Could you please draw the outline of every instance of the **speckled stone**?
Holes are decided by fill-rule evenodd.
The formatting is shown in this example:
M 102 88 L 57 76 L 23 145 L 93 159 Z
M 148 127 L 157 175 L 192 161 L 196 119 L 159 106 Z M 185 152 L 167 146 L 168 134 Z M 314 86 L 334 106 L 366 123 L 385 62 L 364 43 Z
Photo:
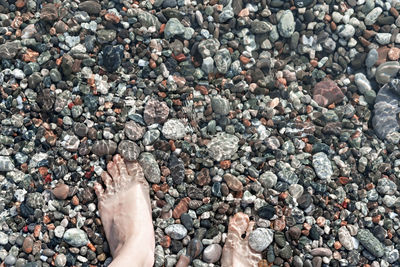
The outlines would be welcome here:
M 183 225 L 179 224 L 172 224 L 165 229 L 165 233 L 171 237 L 172 239 L 179 240 L 183 239 L 187 234 L 187 230 Z
M 186 133 L 184 124 L 179 120 L 177 119 L 169 119 L 169 120 L 165 122 L 163 127 L 162 130 L 162 134 L 163 134 L 165 138 L 169 139 L 176 140 L 182 139 L 185 135 Z
M 142 152 L 139 158 L 139 162 L 143 169 L 144 177 L 145 175 L 146 180 L 152 183 L 159 183 L 161 178 L 160 169 L 156 160 L 152 154 L 148 152 L 144 152 L 143 154 Z
M 131 140 L 135 141 L 141 139 L 145 132 L 145 128 L 141 126 L 137 123 L 133 121 L 130 121 L 126 122 L 124 130 L 125 135 Z
M 134 142 L 129 140 L 124 140 L 120 142 L 118 146 L 118 151 L 124 159 L 131 161 L 136 160 L 138 157 L 140 153 L 140 149 L 138 145 Z
M 72 228 L 65 231 L 63 238 L 65 242 L 74 247 L 80 247 L 86 245 L 89 241 L 87 235 L 83 230 L 76 228 Z
M 257 228 L 257 229 L 251 232 L 249 236 L 249 246 L 254 250 L 258 252 L 262 252 L 264 250 L 272 243 L 273 239 L 273 232 L 271 229 L 261 228 Z
M 219 161 L 229 159 L 231 159 L 238 149 L 238 146 L 239 138 L 233 135 L 224 132 L 222 133 L 218 133 L 217 136 L 212 138 L 210 143 L 207 145 L 209 154 L 214 160 Z
M 146 104 L 143 115 L 143 118 L 147 125 L 151 125 L 155 123 L 161 124 L 165 122 L 167 120 L 169 113 L 169 109 L 166 103 L 164 102 L 159 101 L 155 99 L 150 99 Z
M 110 155 L 114 154 L 117 148 L 117 145 L 114 141 L 110 140 L 100 140 L 95 142 L 92 148 L 92 152 L 98 156 Z

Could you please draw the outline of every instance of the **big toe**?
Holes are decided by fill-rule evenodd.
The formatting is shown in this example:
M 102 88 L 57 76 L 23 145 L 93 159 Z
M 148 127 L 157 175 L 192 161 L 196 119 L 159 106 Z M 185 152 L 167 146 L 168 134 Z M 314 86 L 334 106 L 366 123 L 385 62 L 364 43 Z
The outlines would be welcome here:
M 240 213 L 236 213 L 232 219 L 230 220 L 228 228 L 228 232 L 232 232 L 241 237 L 244 238 L 246 231 L 249 227 L 249 216 L 243 213 L 244 212 L 238 212 Z
M 228 232 L 227 238 L 224 246 L 221 261 L 221 267 L 242 266 L 256 266 L 261 258 L 261 253 L 256 253 L 249 248 L 248 240 L 249 234 L 252 232 L 255 222 L 249 220 L 249 216 L 241 212 L 234 215 L 229 221 Z

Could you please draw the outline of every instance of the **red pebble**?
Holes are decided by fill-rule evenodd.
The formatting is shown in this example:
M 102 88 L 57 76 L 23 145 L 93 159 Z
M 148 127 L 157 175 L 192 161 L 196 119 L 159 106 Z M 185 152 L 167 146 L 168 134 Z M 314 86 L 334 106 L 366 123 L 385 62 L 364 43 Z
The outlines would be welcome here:
M 50 183 L 52 181 L 51 174 L 47 174 L 44 181 L 46 183 Z

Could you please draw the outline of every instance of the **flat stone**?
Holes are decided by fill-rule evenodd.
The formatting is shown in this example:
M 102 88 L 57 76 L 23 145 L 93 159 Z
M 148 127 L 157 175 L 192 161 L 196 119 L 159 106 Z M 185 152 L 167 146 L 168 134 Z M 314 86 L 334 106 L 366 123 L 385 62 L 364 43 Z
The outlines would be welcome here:
M 101 4 L 95 1 L 89 1 L 91 0 L 87 1 L 86 1 L 79 4 L 78 7 L 79 9 L 84 11 L 88 13 L 88 14 L 95 15 L 99 14 L 101 10 Z
M 57 199 L 65 200 L 68 196 L 69 192 L 69 186 L 63 183 L 59 183 L 52 191 L 54 195 Z
M 177 35 L 181 35 L 184 34 L 185 30 L 185 28 L 177 18 L 172 18 L 167 21 L 164 31 L 164 35 L 166 39 L 169 39 Z
M 257 229 L 251 232 L 249 236 L 249 246 L 254 250 L 258 252 L 262 252 L 263 251 L 272 243 L 273 239 L 273 232 L 271 229 L 261 228 L 257 228 Z
M 325 107 L 333 103 L 338 103 L 342 101 L 344 97 L 344 95 L 341 89 L 337 86 L 336 82 L 333 81 L 329 79 L 325 79 L 314 86 L 313 94 L 313 98 L 318 104 L 319 105 Z
M 230 53 L 228 49 L 224 48 L 217 51 L 214 57 L 214 61 L 217 69 L 218 71 L 219 72 L 223 74 L 227 73 L 231 65 L 232 61 Z
M 278 27 L 279 33 L 282 37 L 286 38 L 290 38 L 294 32 L 295 30 L 295 22 L 293 14 L 290 10 L 287 10 L 283 12 L 278 23 Z
M 313 162 L 312 162 L 314 169 L 316 173 L 319 178 L 325 180 L 330 179 L 333 173 L 332 166 L 330 161 L 327 155 L 323 152 L 319 152 L 313 155 Z
M 342 226 L 341 228 L 340 226 L 338 233 L 338 237 L 340 242 L 343 246 L 344 247 L 348 250 L 352 250 L 354 249 L 354 245 L 352 237 L 350 234 L 350 233 L 346 227 L 347 226 Z
M 165 122 L 162 129 L 162 133 L 166 139 L 178 140 L 183 138 L 186 134 L 185 126 L 180 120 L 176 119 L 169 119 L 169 120 Z
M 187 234 L 187 229 L 181 224 L 173 224 L 165 228 L 165 233 L 171 237 L 172 239 L 179 240 L 183 239 Z
M 381 7 L 377 7 L 373 9 L 366 15 L 366 16 L 364 21 L 365 25 L 369 26 L 374 24 L 380 15 L 383 11 Z
M 389 61 L 382 64 L 376 69 L 375 78 L 378 83 L 383 84 L 390 82 L 391 78 L 396 76 L 400 68 L 400 66 L 399 62 L 395 61 Z
M 330 257 L 332 255 L 332 251 L 328 248 L 325 248 L 321 247 L 319 248 L 315 248 L 311 250 L 311 255 L 313 256 Z
M 376 257 L 381 258 L 384 254 L 384 247 L 382 244 L 369 230 L 365 229 L 360 229 L 357 234 L 357 238 L 360 242 L 363 247 Z
M 214 160 L 219 161 L 229 159 L 231 159 L 233 155 L 237 152 L 238 148 L 238 146 L 239 138 L 233 135 L 224 132 L 222 133 L 218 133 L 216 137 L 213 137 L 208 145 L 207 144 L 209 154 Z
M 229 113 L 230 109 L 230 105 L 228 100 L 218 95 L 211 99 L 211 105 L 214 113 L 222 115 L 226 115 Z
M 81 247 L 87 245 L 89 241 L 87 235 L 83 230 L 76 228 L 72 228 L 65 231 L 63 238 L 65 242 L 74 247 Z
M 208 263 L 213 263 L 217 262 L 220 258 L 222 253 L 222 249 L 221 245 L 217 244 L 211 244 L 204 249 L 203 254 L 203 260 Z
M 165 102 L 158 101 L 157 99 L 151 98 L 146 104 L 143 115 L 143 118 L 147 125 L 151 125 L 155 123 L 161 124 L 165 122 L 167 120 L 169 112 L 169 108 Z
M 241 181 L 237 178 L 231 174 L 227 173 L 223 176 L 225 182 L 226 182 L 229 188 L 233 191 L 242 191 L 243 189 L 243 185 Z
M 11 158 L 7 156 L 0 156 L 0 172 L 13 171 L 15 167 L 13 163 Z
M 144 152 L 140 154 L 139 161 L 140 165 L 142 166 L 144 175 L 148 182 L 157 184 L 160 182 L 161 176 L 160 169 L 156 160 L 152 154 L 148 152 Z

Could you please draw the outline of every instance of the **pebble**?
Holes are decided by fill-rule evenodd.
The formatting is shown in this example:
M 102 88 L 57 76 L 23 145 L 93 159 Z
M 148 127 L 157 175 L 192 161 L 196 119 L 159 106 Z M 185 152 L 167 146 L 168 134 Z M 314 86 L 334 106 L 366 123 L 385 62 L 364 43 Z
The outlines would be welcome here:
M 261 228 L 257 228 L 257 229 L 251 232 L 249 236 L 249 246 L 254 250 L 258 252 L 262 252 L 263 251 L 272 243 L 273 239 L 273 232 L 271 229 Z
M 57 185 L 52 191 L 54 195 L 57 199 L 65 200 L 68 197 L 69 191 L 70 190 L 68 185 L 61 183 L 59 184 L 57 184 Z
M 338 237 L 340 242 L 343 246 L 345 248 L 348 250 L 352 250 L 354 249 L 354 245 L 351 234 L 350 233 L 345 226 L 341 226 L 343 227 L 340 227 L 338 233 Z
M 141 126 L 137 123 L 133 121 L 128 121 L 125 125 L 124 132 L 127 137 L 131 140 L 134 141 L 138 140 L 142 138 L 145 132 L 145 128 Z
M 391 83 L 384 85 L 379 91 L 376 98 L 374 107 L 375 111 L 373 116 L 372 121 L 373 128 L 379 138 L 384 139 L 392 133 L 400 131 L 400 127 L 397 121 L 397 114 L 399 113 L 400 109 L 397 102 L 399 98 L 399 94 L 395 93 L 400 87 L 400 81 L 397 79 L 393 79 Z
M 0 245 L 4 246 L 5 245 L 8 243 L 8 235 L 3 232 L 0 232 Z
M 177 18 L 173 18 L 169 19 L 165 26 L 164 33 L 165 38 L 169 39 L 175 36 L 184 34 L 185 28 Z
M 183 239 L 187 234 L 187 230 L 183 225 L 179 224 L 173 224 L 165 228 L 165 233 L 171 237 L 172 239 L 179 240 Z
M 217 114 L 223 115 L 227 115 L 229 113 L 230 109 L 229 101 L 227 99 L 223 98 L 220 96 L 216 96 L 211 99 L 211 104 L 213 111 Z
M 67 262 L 67 257 L 63 254 L 58 254 L 55 259 L 55 264 L 57 267 L 61 267 L 66 266 Z
M 217 262 L 220 258 L 222 253 L 222 247 L 218 244 L 211 244 L 204 249 L 203 254 L 203 260 L 208 263 L 213 263 Z
M 74 247 L 81 247 L 87 245 L 88 241 L 89 242 L 87 234 L 82 230 L 77 228 L 69 228 L 71 229 L 67 229 L 64 234 L 63 239 L 66 242 L 70 245 Z
M 34 244 L 34 241 L 32 237 L 31 236 L 27 236 L 24 240 L 22 245 L 22 249 L 25 253 L 30 254 L 32 252 Z
M 160 124 L 164 123 L 167 120 L 169 112 L 169 108 L 165 102 L 161 102 L 155 99 L 150 99 L 146 104 L 143 114 L 143 118 L 147 125 L 151 125 L 155 123 Z
M 156 160 L 152 154 L 148 152 L 144 152 L 140 154 L 139 160 L 141 167 L 142 165 L 144 175 L 146 179 L 148 182 L 157 184 L 160 182 L 161 176 L 160 170 L 156 161 Z
M 332 251 L 328 248 L 324 248 L 320 247 L 321 248 L 315 248 L 311 250 L 311 255 L 313 256 L 330 257 L 332 255 Z
M 88 14 L 95 15 L 99 14 L 101 10 L 101 6 L 99 2 L 88 0 L 90 1 L 86 1 L 79 4 L 78 7 L 79 9 L 84 11 L 88 13 Z
M 242 191 L 243 189 L 243 185 L 240 181 L 239 179 L 232 175 L 228 173 L 223 176 L 224 180 L 227 184 L 227 185 L 231 190 L 236 191 Z
M 319 178 L 325 180 L 330 179 L 333 173 L 332 166 L 330 161 L 327 155 L 323 152 L 319 152 L 313 155 L 313 162 L 312 162 L 314 169 L 316 173 Z
M 365 64 L 367 68 L 372 68 L 370 67 L 374 66 L 378 59 L 378 53 L 376 49 L 371 49 L 368 53 L 367 58 L 366 56 Z
M 357 238 L 366 250 L 376 257 L 382 257 L 384 254 L 384 247 L 382 244 L 369 230 L 365 229 L 360 229 L 357 234 Z
M 168 119 L 164 124 L 162 129 L 162 133 L 166 139 L 178 140 L 183 138 L 186 134 L 185 126 L 180 120 L 176 119 Z
M 295 22 L 293 14 L 290 10 L 285 10 L 287 11 L 284 11 L 279 20 L 278 27 L 279 33 L 282 37 L 286 38 L 290 38 L 294 32 L 295 30 Z
M 92 148 L 92 152 L 98 156 L 110 155 L 114 154 L 117 148 L 117 145 L 114 141 L 110 140 L 101 140 L 95 142 Z
M 375 73 L 375 78 L 378 83 L 383 84 L 390 82 L 392 77 L 394 77 L 398 72 L 400 68 L 400 66 L 398 62 L 396 61 L 389 61 L 380 65 L 377 69 Z
M 4 260 L 4 264 L 7 266 L 12 266 L 16 263 L 17 259 L 12 255 L 7 255 Z
M 3 172 L 10 171 L 14 170 L 15 167 L 10 157 L 6 156 L 0 156 L 0 171 Z
M 344 95 L 342 91 L 337 85 L 335 82 L 329 79 L 324 80 L 318 83 L 314 86 L 313 97 L 313 98 L 318 104 L 318 105 L 326 107 L 327 106 L 333 103 L 337 103 L 341 102 L 344 97 Z
M 231 159 L 238 149 L 238 146 L 239 138 L 233 135 L 225 133 L 218 133 L 217 136 L 216 136 L 212 138 L 210 143 L 207 145 L 209 154 L 214 160 L 219 161 L 229 159 Z
M 369 26 L 374 24 L 383 11 L 381 7 L 377 7 L 373 9 L 366 15 L 366 16 L 364 21 L 365 25 Z
M 140 153 L 140 149 L 138 145 L 134 142 L 129 140 L 124 140 L 120 142 L 118 146 L 118 151 L 124 159 L 131 161 L 136 160 L 138 157 Z

